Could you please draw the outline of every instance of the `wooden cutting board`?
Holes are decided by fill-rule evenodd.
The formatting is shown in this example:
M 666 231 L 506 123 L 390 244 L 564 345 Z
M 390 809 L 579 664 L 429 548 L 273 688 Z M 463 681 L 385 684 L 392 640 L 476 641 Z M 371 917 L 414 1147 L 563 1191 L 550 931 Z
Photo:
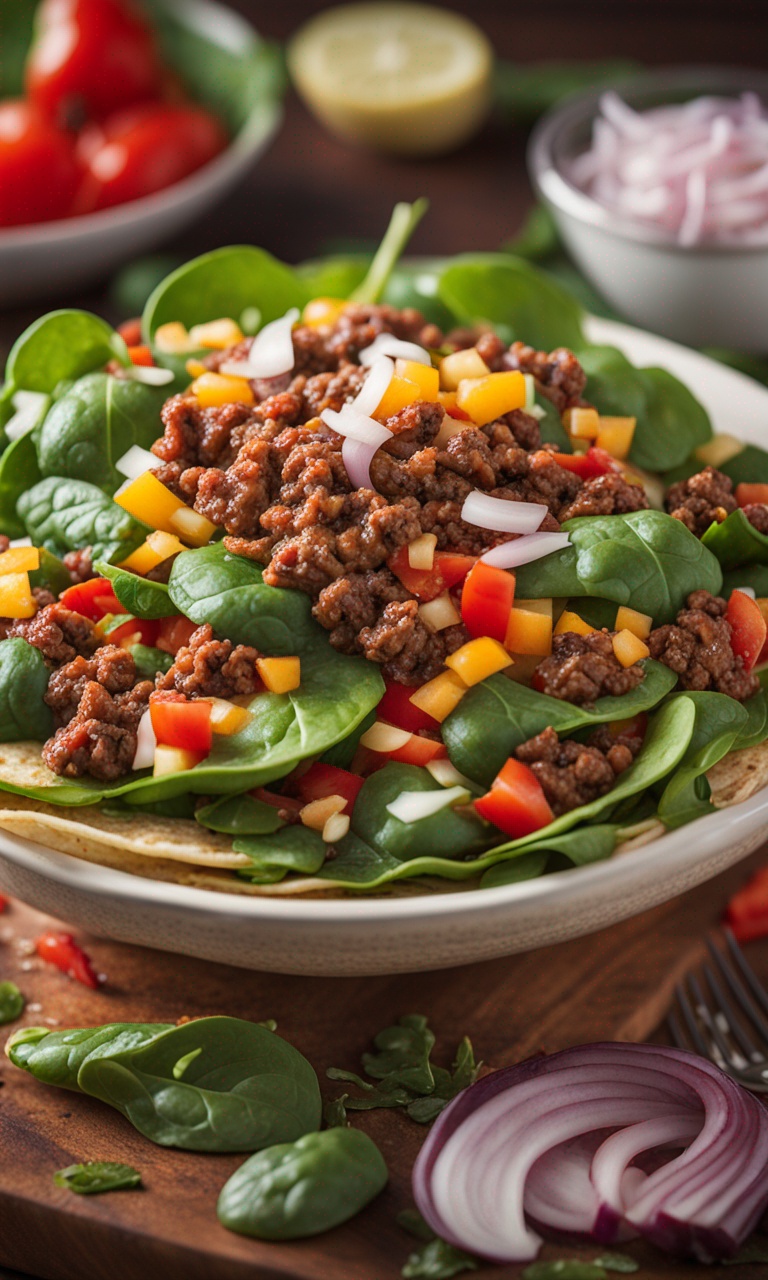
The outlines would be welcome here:
M 653 911 L 592 936 L 522 956 L 446 971 L 388 978 L 308 979 L 247 972 L 87 937 L 81 939 L 107 980 L 99 992 L 88 991 L 30 955 L 30 941 L 52 922 L 18 903 L 0 917 L 0 977 L 16 980 L 29 1001 L 23 1022 L 64 1027 L 122 1020 L 160 1021 L 221 1013 L 257 1020 L 275 1017 L 279 1032 L 306 1054 L 316 1068 L 327 1097 L 342 1091 L 323 1075 L 330 1065 L 356 1069 L 374 1034 L 406 1012 L 426 1013 L 438 1037 L 435 1060 L 447 1064 L 461 1035 L 470 1034 L 479 1057 L 496 1068 L 536 1052 L 599 1039 L 641 1040 L 651 1036 L 664 1016 L 675 981 L 703 955 L 703 936 L 716 922 L 731 891 L 768 856 L 766 849 L 717 879 Z M 395 1213 L 411 1204 L 410 1169 L 426 1130 L 395 1111 L 368 1112 L 353 1119 L 378 1142 L 392 1172 L 389 1187 L 363 1214 L 326 1235 L 295 1244 L 270 1245 L 239 1237 L 219 1227 L 214 1210 L 219 1189 L 244 1157 L 199 1155 L 162 1149 L 141 1138 L 119 1115 L 96 1101 L 40 1085 L 2 1058 L 0 1073 L 0 1264 L 50 1280 L 279 1280 L 396 1280 L 414 1241 L 395 1224 Z M 90 1159 L 124 1161 L 141 1170 L 145 1190 L 82 1198 L 52 1184 L 52 1173 L 66 1165 Z M 712 1278 L 712 1268 L 676 1264 L 633 1244 L 645 1277 Z M 597 1250 L 549 1246 L 543 1257 L 595 1257 Z M 768 945 L 752 944 L 749 955 L 768 979 Z M 484 1267 L 478 1274 L 491 1280 L 511 1280 L 521 1269 Z M 759 1266 L 736 1266 L 728 1280 L 766 1276 Z

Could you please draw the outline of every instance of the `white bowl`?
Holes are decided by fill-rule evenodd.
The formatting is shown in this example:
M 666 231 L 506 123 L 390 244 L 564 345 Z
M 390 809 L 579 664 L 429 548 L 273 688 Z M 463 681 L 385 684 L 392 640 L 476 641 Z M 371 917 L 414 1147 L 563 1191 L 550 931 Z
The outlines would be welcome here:
M 220 200 L 243 178 L 266 147 L 280 124 L 282 111 L 276 94 L 267 93 L 254 102 L 226 150 L 187 178 L 150 196 L 90 215 L 15 228 L 0 229 L 0 307 L 20 303 L 82 287 L 104 277 L 121 264 L 169 240 Z M 196 36 L 215 45 L 237 62 L 252 59 L 261 41 L 252 27 L 235 12 L 210 0 L 157 0 L 155 7 Z
M 532 134 L 529 150 L 529 170 L 538 194 L 551 211 L 566 246 L 579 267 L 616 311 L 639 325 L 693 346 L 722 346 L 757 352 L 768 350 L 768 245 L 735 246 L 729 245 L 681 246 L 660 229 L 623 219 L 580 190 L 564 176 L 564 166 L 588 146 L 601 92 L 597 90 L 570 98 L 543 117 Z M 618 92 L 639 110 L 665 102 L 686 100 L 705 92 L 733 97 L 752 89 L 768 104 L 768 78 L 765 73 L 714 68 L 687 68 L 681 71 L 662 71 L 630 82 Z
M 750 800 L 667 834 L 650 844 L 607 861 L 500 888 L 428 894 L 402 898 L 349 898 L 323 901 L 232 896 L 149 880 L 85 862 L 0 832 L 0 889 L 77 926 L 120 940 L 248 968 L 295 974 L 360 975 L 439 969 L 532 949 L 595 931 L 661 903 L 710 878 L 753 851 L 768 836 L 768 791 L 767 787 Z M 765 444 L 768 392 L 753 381 L 698 354 L 623 325 L 591 318 L 588 322 L 589 340 L 619 345 L 636 363 L 664 365 L 690 384 L 710 411 L 717 431 L 735 430 L 747 441 Z

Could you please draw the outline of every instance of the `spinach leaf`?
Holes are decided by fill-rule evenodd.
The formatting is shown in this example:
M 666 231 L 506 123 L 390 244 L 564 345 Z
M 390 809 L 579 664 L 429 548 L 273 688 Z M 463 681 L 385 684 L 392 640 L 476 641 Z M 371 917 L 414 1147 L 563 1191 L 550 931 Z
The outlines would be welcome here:
M 387 230 L 370 264 L 365 277 L 350 295 L 352 301 L 366 304 L 375 303 L 379 301 L 397 262 L 416 227 L 427 211 L 430 202 L 422 198 L 411 204 L 403 202 L 396 204 L 393 210 Z
M 522 1280 L 607 1280 L 607 1270 L 600 1265 L 576 1258 L 551 1261 L 539 1261 L 526 1266 L 522 1273 Z
M 549 350 L 560 345 L 575 347 L 583 345 L 582 310 L 573 298 L 549 278 L 525 261 L 505 254 L 478 254 L 456 256 L 439 276 L 438 297 L 461 323 L 489 322 L 505 341 L 520 339 L 540 349 Z
M 48 477 L 34 485 L 20 497 L 17 509 L 34 544 L 44 546 L 60 557 L 68 551 L 91 546 L 95 560 L 122 560 L 143 541 L 150 529 L 137 521 L 97 487 L 85 481 L 70 478 Z
M 747 747 L 758 745 L 768 737 L 768 698 L 763 688 L 759 692 L 742 704 L 747 714 L 747 721 L 740 730 L 733 749 L 741 750 Z
M 26 1000 L 18 987 L 13 981 L 0 981 L 0 1025 L 5 1025 L 19 1018 L 24 1011 Z
M 13 637 L 0 641 L 0 742 L 24 741 L 33 738 L 43 741 L 53 734 L 53 716 L 44 701 L 50 673 L 41 652 L 21 637 Z
M 38 461 L 43 476 L 65 476 L 87 480 L 112 495 L 124 479 L 114 465 L 133 444 L 147 449 L 161 433 L 160 410 L 169 392 L 166 387 L 153 387 L 101 372 L 94 372 L 80 378 L 64 396 L 55 403 L 45 418 L 37 440 Z
M 280 816 L 277 808 L 264 802 L 249 794 L 223 797 L 196 810 L 195 817 L 200 824 L 210 830 L 239 836 L 248 835 L 270 835 L 285 826 L 285 822 Z
M 94 572 L 109 580 L 118 599 L 125 609 L 134 616 L 143 619 L 156 619 L 178 614 L 178 610 L 171 599 L 167 585 L 144 578 L 127 570 L 102 562 L 97 562 L 94 566 Z
M 676 685 L 678 677 L 665 666 L 652 660 L 643 662 L 645 677 L 636 688 L 621 697 L 602 697 L 590 708 L 584 708 L 563 700 L 551 697 L 500 675 L 493 676 L 472 687 L 443 723 L 443 737 L 452 762 L 462 774 L 488 787 L 516 747 L 550 726 L 562 736 L 603 723 L 624 719 L 655 707 Z
M 560 252 L 561 248 L 560 234 L 555 220 L 547 205 L 539 203 L 533 206 L 520 229 L 514 237 L 504 243 L 503 251 L 532 262 L 544 262 Z
M 65 379 L 75 379 L 102 366 L 115 357 L 127 363 L 125 344 L 104 320 L 90 313 L 79 310 L 56 310 L 37 319 L 18 338 L 11 349 L 6 365 L 3 398 L 8 398 L 20 389 L 53 394 L 58 384 Z
M 426 856 L 435 848 L 446 859 L 464 857 L 478 851 L 488 843 L 490 828 L 471 811 L 460 812 L 447 807 L 430 816 L 406 824 L 388 812 L 387 806 L 403 792 L 435 791 L 435 780 L 427 770 L 413 765 L 390 763 L 366 778 L 353 810 L 352 826 L 353 832 L 374 849 L 402 862 Z
M 341 769 L 350 770 L 361 738 L 373 724 L 376 720 L 376 713 L 374 708 L 360 723 L 350 735 L 320 756 L 320 761 Z
M 371 254 L 340 254 L 306 261 L 296 266 L 295 270 L 309 298 L 319 297 L 346 298 L 361 284 L 367 273 L 371 260 Z
M 141 644 L 133 644 L 129 650 L 135 662 L 138 678 L 143 679 L 150 679 L 154 680 L 157 674 L 167 672 L 173 664 L 173 656 L 167 652 L 154 647 Z
M 551 854 L 557 855 L 555 860 L 561 867 L 586 865 L 592 862 L 605 860 L 611 856 L 617 844 L 619 827 L 615 824 L 596 824 L 551 837 L 529 847 L 527 852 L 511 861 L 497 863 L 484 873 L 480 883 L 480 888 L 490 888 L 513 883 L 538 876 L 546 869 L 553 869 Z
M 705 777 L 706 771 L 726 755 L 737 743 L 741 734 L 747 727 L 751 715 L 743 705 L 727 695 L 705 691 L 693 691 L 676 697 L 684 696 L 694 704 L 696 711 L 694 728 L 685 753 L 674 774 L 666 784 L 658 803 L 658 817 L 670 829 L 675 829 L 710 811 L 709 787 Z
M 725 462 L 718 468 L 732 480 L 734 486 L 740 483 L 768 483 L 768 452 L 756 445 L 749 444 Z M 701 463 L 697 462 L 693 470 L 697 471 L 701 469 Z
M 29 572 L 29 579 L 31 587 L 38 587 L 47 589 L 57 596 L 71 585 L 72 581 L 69 571 L 63 562 L 44 547 L 39 549 L 39 568 Z
M 602 1267 L 605 1270 L 626 1274 L 630 1274 L 639 1270 L 639 1263 L 633 1258 L 628 1255 L 619 1253 L 612 1252 L 603 1254 L 598 1257 L 594 1260 L 595 1265 Z
M 593 596 L 626 605 L 652 616 L 656 624 L 672 622 L 692 591 L 700 588 L 718 594 L 723 581 L 718 560 L 681 522 L 664 513 L 653 510 L 642 510 L 627 515 L 583 517 L 566 521 L 563 527 L 571 536 L 571 546 L 517 570 L 517 592 L 521 598 Z
M 768 565 L 768 536 L 759 532 L 748 520 L 743 509 L 737 509 L 729 514 L 722 523 L 712 523 L 702 536 L 701 542 L 717 557 L 724 571 L 753 564 Z
M 508 862 L 501 862 L 489 868 L 483 875 L 480 881 L 480 889 L 494 888 L 537 878 L 545 872 L 550 856 L 548 850 L 535 850 L 524 854 Z
M 179 1026 L 167 1024 L 109 1024 L 103 1027 L 54 1032 L 42 1028 L 26 1029 L 11 1038 L 6 1049 L 11 1061 L 39 1080 L 88 1094 L 116 1108 L 146 1137 L 160 1145 L 200 1151 L 251 1151 L 297 1138 L 320 1127 L 321 1103 L 316 1074 L 302 1055 L 273 1032 L 257 1024 L 223 1016 L 198 1019 Z
M 55 1173 L 53 1179 L 55 1185 L 68 1189 L 78 1194 L 98 1194 L 108 1191 L 123 1189 L 133 1189 L 141 1186 L 141 1174 L 133 1167 L 125 1164 L 110 1162 L 87 1162 L 70 1166 Z
M 446 260 L 418 258 L 412 261 L 404 260 L 397 265 L 388 282 L 383 295 L 383 301 L 400 309 L 415 308 L 423 314 L 426 320 L 437 325 L 446 332 L 453 328 L 456 322 L 454 314 L 438 297 L 438 279 L 446 264 Z
M 264 250 L 253 246 L 243 245 L 217 249 L 191 260 L 173 272 L 155 288 L 144 309 L 142 327 L 146 340 L 151 341 L 158 327 L 170 321 L 179 321 L 187 327 L 226 316 L 237 317 L 248 307 L 258 307 L 263 324 L 282 316 L 292 307 L 303 307 L 309 297 L 300 276 L 290 267 L 280 262 Z
M 240 875 L 255 884 L 268 884 L 280 881 L 290 871 L 312 876 L 325 862 L 328 847 L 324 842 L 320 833 L 300 824 L 282 827 L 278 835 L 265 834 L 240 836 L 233 841 L 233 850 L 238 853 L 245 853 L 252 861 L 252 868 L 241 870 Z
M 472 1255 L 439 1238 L 435 1237 L 412 1252 L 400 1272 L 404 1280 L 448 1280 L 464 1271 L 477 1270 L 480 1264 Z
M 760 598 L 768 598 L 768 565 L 753 564 L 732 570 L 726 570 L 723 575 L 722 594 L 727 598 L 734 589 L 742 587 L 748 587 L 755 591 L 756 596 Z
M 42 478 L 37 459 L 37 453 L 32 433 L 27 433 L 8 445 L 0 458 L 0 530 L 11 538 L 23 537 L 26 533 L 25 525 L 17 513 L 17 504 L 22 495 Z
M 555 444 L 560 452 L 569 453 L 573 452 L 571 441 L 563 425 L 560 415 L 552 401 L 540 393 L 537 388 L 535 396 L 535 404 L 544 411 L 544 416 L 538 419 L 542 443 Z

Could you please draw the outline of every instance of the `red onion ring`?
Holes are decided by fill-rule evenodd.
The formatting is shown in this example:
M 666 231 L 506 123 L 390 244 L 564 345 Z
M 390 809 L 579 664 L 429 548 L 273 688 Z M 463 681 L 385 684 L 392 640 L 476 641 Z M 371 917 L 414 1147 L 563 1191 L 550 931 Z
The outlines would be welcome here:
M 481 560 L 498 568 L 509 569 L 537 560 L 557 551 L 565 549 L 570 543 L 569 535 L 564 532 L 559 533 L 538 531 L 500 544 L 483 553 Z
M 607 1043 L 579 1047 L 497 1071 L 462 1092 L 438 1118 L 414 1166 L 413 1189 L 418 1208 L 435 1232 L 453 1244 L 496 1262 L 523 1262 L 535 1257 L 542 1242 L 532 1223 L 548 1236 L 576 1233 L 607 1245 L 631 1229 L 668 1252 L 707 1261 L 732 1255 L 756 1224 L 768 1203 L 768 1113 L 758 1101 L 712 1064 L 690 1053 L 662 1046 Z M 647 1153 L 663 1163 L 648 1174 L 633 1162 Z

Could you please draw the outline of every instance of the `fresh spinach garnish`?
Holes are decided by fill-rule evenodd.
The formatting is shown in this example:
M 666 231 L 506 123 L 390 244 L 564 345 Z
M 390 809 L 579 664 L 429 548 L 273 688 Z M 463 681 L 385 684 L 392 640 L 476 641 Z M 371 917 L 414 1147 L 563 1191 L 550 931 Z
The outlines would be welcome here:
M 447 1280 L 463 1271 L 477 1269 L 480 1263 L 477 1259 L 436 1236 L 420 1213 L 412 1208 L 399 1212 L 396 1219 L 399 1226 L 422 1242 L 421 1246 L 410 1254 L 401 1272 L 405 1280 Z
M 672 776 L 666 783 L 658 803 L 658 817 L 670 829 L 675 829 L 710 811 L 709 787 L 704 774 L 738 744 L 740 736 L 746 729 L 751 718 L 748 709 L 728 695 L 705 691 L 690 691 L 683 695 L 695 705 L 696 715 L 693 731 L 685 753 Z M 752 733 L 756 731 L 760 708 L 756 706 Z
M 547 351 L 559 345 L 578 347 L 584 343 L 581 307 L 569 294 L 527 262 L 504 254 L 457 255 L 439 275 L 437 289 L 438 297 L 460 323 L 488 322 L 507 343 L 517 339 Z
M 430 202 L 422 198 L 411 204 L 402 202 L 395 205 L 387 229 L 362 281 L 349 293 L 350 301 L 367 304 L 376 303 L 380 300 L 394 269 L 415 229 L 427 211 Z
M 26 1001 L 22 993 L 16 984 L 9 980 L 0 982 L 0 1025 L 4 1025 L 13 1021 L 20 1017 L 24 1010 Z
M 37 459 L 37 453 L 32 433 L 27 433 L 9 444 L 0 458 L 0 527 L 5 534 L 12 538 L 23 537 L 26 533 L 25 524 L 17 513 L 17 505 L 23 494 L 34 486 L 42 477 Z
M 713 523 L 702 536 L 702 542 L 718 559 L 724 571 L 732 570 L 749 565 L 768 565 L 768 536 L 758 531 L 750 522 L 742 508 L 731 512 L 722 523 Z
M 227 796 L 198 808 L 195 815 L 197 821 L 203 826 L 214 831 L 240 836 L 249 835 L 270 835 L 285 825 L 279 814 L 278 809 L 246 793 L 242 795 Z
M 488 844 L 490 828 L 471 810 L 460 810 L 447 807 L 428 817 L 406 824 L 388 812 L 387 807 L 403 792 L 424 792 L 437 790 L 435 780 L 427 770 L 413 765 L 389 763 L 366 779 L 360 791 L 353 811 L 352 826 L 354 833 L 374 850 L 401 861 L 428 856 L 434 848 L 446 859 L 464 857 L 478 852 Z
M 47 313 L 32 323 L 14 343 L 7 360 L 2 398 L 8 399 L 19 390 L 35 391 L 51 395 L 63 380 L 76 380 L 86 374 L 102 367 L 110 360 L 116 358 L 127 364 L 128 358 L 124 342 L 103 319 L 85 311 L 64 309 Z
M 0 641 L 0 742 L 24 741 L 33 738 L 45 741 L 53 732 L 53 716 L 43 699 L 47 689 L 50 672 L 41 652 L 21 637 L 13 637 Z
M 537 877 L 545 871 L 583 865 L 604 860 L 611 856 L 617 844 L 620 827 L 616 822 L 591 825 L 545 839 L 538 845 L 530 846 L 528 851 L 509 861 L 498 862 L 485 871 L 480 882 L 480 888 L 494 888 Z
M 137 1188 L 141 1186 L 141 1173 L 130 1165 L 112 1162 L 87 1162 L 70 1166 L 53 1174 L 53 1180 L 56 1185 L 70 1190 L 78 1194 L 90 1195 L 116 1190 Z
M 95 560 L 118 560 L 126 558 L 145 538 L 150 529 L 135 519 L 96 486 L 86 481 L 67 477 L 47 477 L 24 492 L 18 501 L 17 510 L 27 532 L 35 545 L 41 544 L 60 557 L 68 551 L 90 546 Z
M 327 848 L 320 833 L 301 824 L 274 828 L 277 834 L 242 835 L 233 841 L 233 851 L 247 855 L 252 860 L 252 867 L 240 872 L 240 876 L 256 884 L 270 884 L 282 880 L 289 871 L 305 875 L 314 875 L 322 866 L 326 858 Z M 272 814 L 277 815 L 277 810 L 271 809 Z
M 137 678 L 154 680 L 157 674 L 167 672 L 173 664 L 173 656 L 167 652 L 154 647 L 141 644 L 134 644 L 128 648 L 136 664 Z
M 178 614 L 179 611 L 170 597 L 168 586 L 164 583 L 151 580 L 102 561 L 94 564 L 94 572 L 109 579 L 116 596 L 125 609 L 134 616 L 143 619 L 154 619 Z

